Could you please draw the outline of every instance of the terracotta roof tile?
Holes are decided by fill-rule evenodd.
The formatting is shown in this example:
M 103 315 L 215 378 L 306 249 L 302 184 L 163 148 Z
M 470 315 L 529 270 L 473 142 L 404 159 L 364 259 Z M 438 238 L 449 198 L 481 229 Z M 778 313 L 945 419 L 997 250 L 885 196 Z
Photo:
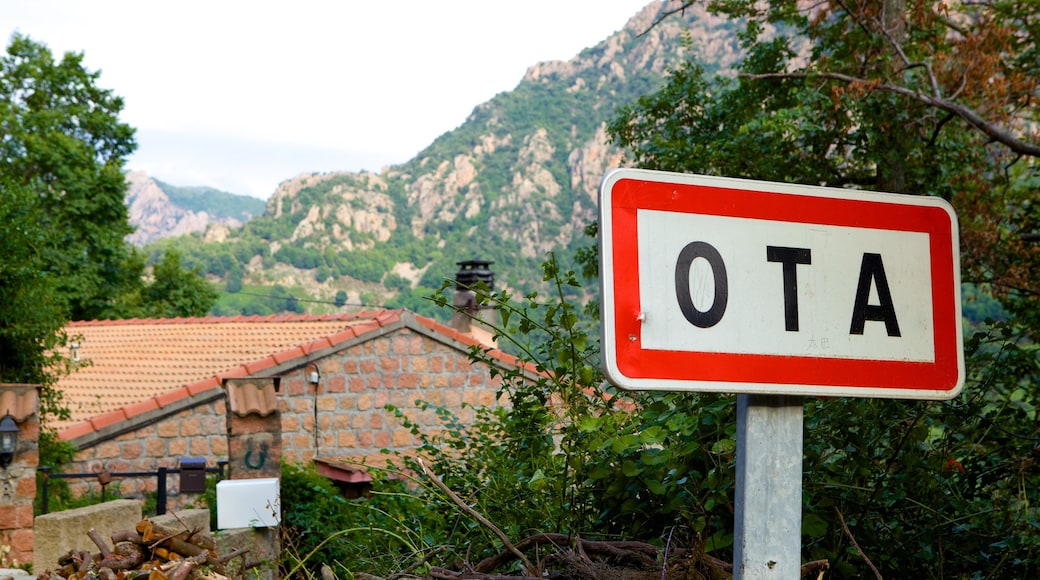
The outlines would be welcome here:
M 401 310 L 372 310 L 354 313 L 316 316 L 298 315 L 115 320 L 70 323 L 66 328 L 72 347 L 65 354 L 79 361 L 77 369 L 57 382 L 71 413 L 70 420 L 51 423 L 63 440 L 73 440 L 154 411 L 178 405 L 182 401 L 220 388 L 223 380 L 265 377 L 275 367 L 363 338 L 365 334 L 399 324 L 410 325 L 457 343 L 459 350 L 482 343 L 436 321 Z M 246 412 L 266 413 L 278 408 L 259 395 L 253 400 L 250 395 L 233 403 Z M 488 353 L 499 361 L 534 373 L 534 367 L 496 349 Z
M 365 466 L 354 463 L 342 461 L 334 458 L 320 458 L 314 458 L 319 475 L 325 476 L 337 481 L 351 483 L 367 483 L 372 481 L 371 475 L 365 467 Z
M 89 435 L 94 432 L 94 428 L 88 421 L 65 429 L 62 433 L 62 437 L 66 440 L 73 440 L 77 438 Z
M 26 384 L 0 384 L 0 417 L 10 414 L 15 421 L 20 423 L 38 412 L 38 400 L 39 386 Z
M 187 389 L 182 387 L 153 396 L 153 399 L 160 408 L 168 407 L 179 401 L 189 397 L 190 395 Z
M 95 416 L 89 420 L 95 431 L 99 431 L 105 428 L 119 423 L 125 420 L 127 416 L 123 409 L 117 409 L 117 410 Z
M 263 370 L 321 348 L 337 345 L 348 331 L 350 338 L 400 319 L 401 311 L 374 310 L 347 314 L 316 316 L 301 315 L 117 320 L 72 322 L 66 328 L 73 346 L 65 354 L 79 361 L 78 369 L 60 380 L 57 384 L 70 408 L 71 419 L 52 424 L 59 432 L 95 418 L 102 423 L 127 413 L 107 414 L 125 407 L 145 403 L 144 407 L 129 407 L 132 412 L 148 408 L 146 401 L 154 398 L 157 406 L 164 407 L 176 401 L 219 386 L 222 378 L 262 374 Z M 71 432 L 61 434 L 64 439 L 70 439 Z
M 261 416 L 267 416 L 278 410 L 277 392 L 277 377 L 274 380 L 236 379 L 226 381 L 230 411 L 239 416 L 254 414 Z
M 152 398 L 141 402 L 130 404 L 125 409 L 125 414 L 131 417 L 154 411 L 161 409 L 156 396 Z

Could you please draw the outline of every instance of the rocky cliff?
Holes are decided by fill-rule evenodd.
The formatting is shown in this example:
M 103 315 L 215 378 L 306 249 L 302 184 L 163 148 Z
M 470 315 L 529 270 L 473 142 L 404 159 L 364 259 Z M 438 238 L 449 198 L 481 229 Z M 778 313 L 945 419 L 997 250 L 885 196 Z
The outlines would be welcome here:
M 202 248 L 196 259 L 204 261 L 215 254 L 236 256 L 230 269 L 211 262 L 202 266 L 210 273 L 232 272 L 249 284 L 295 286 L 310 296 L 323 299 L 343 290 L 354 300 L 368 299 L 393 304 L 394 296 L 407 288 L 380 291 L 389 276 L 407 274 L 410 286 L 434 287 L 454 273 L 455 261 L 476 258 L 495 260 L 500 283 L 525 290 L 540 280 L 538 264 L 551 249 L 568 256 L 576 246 L 592 244 L 581 233 L 595 217 L 599 183 L 607 169 L 625 164 L 623 152 L 609 144 L 605 127 L 619 108 L 656 88 L 671 67 L 694 55 L 713 69 L 725 68 L 737 57 L 736 40 L 726 23 L 695 6 L 679 11 L 680 2 L 653 2 L 633 17 L 618 32 L 570 60 L 538 63 L 530 68 L 516 88 L 477 106 L 463 124 L 441 136 L 413 159 L 378 173 L 333 172 L 298 176 L 282 183 L 269 199 L 264 214 L 241 228 L 222 229 L 206 238 L 220 241 L 222 249 Z
M 212 225 L 220 225 L 231 228 L 238 228 L 251 217 L 260 213 L 256 208 L 256 200 L 249 201 L 243 196 L 233 196 L 229 194 L 223 194 L 223 198 L 236 197 L 244 200 L 234 215 L 224 215 L 218 210 L 193 209 L 171 199 L 170 195 L 161 184 L 143 172 L 130 172 L 127 176 L 128 188 L 126 200 L 131 225 L 135 227 L 135 231 L 126 239 L 137 247 L 165 237 L 170 237 L 204 231 Z M 201 206 L 206 207 L 206 203 L 202 201 Z

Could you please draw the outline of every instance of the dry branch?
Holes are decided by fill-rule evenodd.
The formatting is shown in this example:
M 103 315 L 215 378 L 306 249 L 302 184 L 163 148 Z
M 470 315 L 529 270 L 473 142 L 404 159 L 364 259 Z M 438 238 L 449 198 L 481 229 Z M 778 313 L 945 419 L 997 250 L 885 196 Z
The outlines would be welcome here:
M 425 463 L 421 458 L 416 458 L 425 475 L 461 509 L 496 534 L 510 552 L 516 556 L 524 565 L 526 571 L 530 572 L 535 570 L 533 565 L 520 550 L 516 548 L 505 533 L 482 515 L 468 505 L 439 479 Z
M 92 528 L 88 530 L 87 535 L 98 548 L 102 557 L 106 557 L 111 554 L 111 550 L 105 541 L 95 529 Z
M 848 526 L 840 510 L 835 505 L 835 511 L 844 532 L 850 540 L 857 553 L 862 557 L 877 579 L 878 580 L 882 580 L 882 576 L 878 570 L 860 547 Z
M 787 73 L 741 74 L 742 77 L 754 80 L 765 79 L 806 79 L 817 78 L 840 81 L 845 83 L 869 86 L 873 89 L 903 95 L 929 106 L 948 112 L 960 118 L 995 142 L 1003 144 L 1016 154 L 1040 158 L 1040 145 L 1021 140 L 1009 131 L 985 119 L 973 109 L 940 96 L 931 95 L 902 86 L 875 82 L 865 79 L 839 73 L 827 72 L 815 72 L 813 73 Z

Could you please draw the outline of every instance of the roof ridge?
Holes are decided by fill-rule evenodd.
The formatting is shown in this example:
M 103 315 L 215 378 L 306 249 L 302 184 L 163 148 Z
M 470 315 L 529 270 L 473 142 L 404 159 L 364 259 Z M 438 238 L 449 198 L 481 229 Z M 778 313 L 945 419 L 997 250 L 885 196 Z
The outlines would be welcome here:
M 391 309 L 382 308 L 371 310 L 363 310 L 349 313 L 313 314 L 291 314 L 249 315 L 186 317 L 164 318 L 138 318 L 71 321 L 67 323 L 68 327 L 131 325 L 167 324 L 204 324 L 238 322 L 250 323 L 295 322 L 327 322 L 361 320 L 374 320 L 381 326 L 386 323 L 401 315 L 404 309 Z

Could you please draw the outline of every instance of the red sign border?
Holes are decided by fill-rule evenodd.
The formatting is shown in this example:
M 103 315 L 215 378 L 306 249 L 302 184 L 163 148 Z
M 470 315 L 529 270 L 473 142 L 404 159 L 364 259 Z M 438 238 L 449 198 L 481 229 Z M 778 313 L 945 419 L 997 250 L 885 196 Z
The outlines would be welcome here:
M 601 206 L 602 239 L 611 241 L 601 249 L 603 284 L 612 284 L 611 291 L 603 293 L 604 323 L 613 322 L 610 330 L 605 328 L 603 345 L 608 378 L 623 388 L 674 388 L 680 382 L 685 390 L 710 390 L 749 393 L 785 393 L 784 386 L 800 387 L 792 392 L 860 396 L 942 399 L 954 397 L 963 384 L 963 359 L 960 323 L 959 278 L 956 219 L 949 205 L 938 199 L 763 182 L 742 182 L 738 180 L 636 170 L 617 170 L 605 177 L 601 203 L 609 202 L 609 208 Z M 810 224 L 926 233 L 929 237 L 935 361 L 924 362 L 643 349 L 641 337 L 637 210 L 651 210 Z M 698 382 L 713 383 L 709 388 L 696 388 Z

